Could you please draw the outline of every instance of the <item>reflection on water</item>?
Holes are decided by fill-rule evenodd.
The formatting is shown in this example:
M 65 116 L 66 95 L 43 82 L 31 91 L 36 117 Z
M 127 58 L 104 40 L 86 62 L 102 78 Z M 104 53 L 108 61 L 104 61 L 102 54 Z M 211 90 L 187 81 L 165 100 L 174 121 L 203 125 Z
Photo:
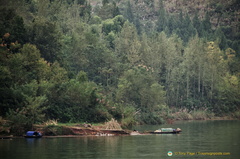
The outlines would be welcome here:
M 133 128 L 140 131 L 151 130 L 155 130 L 161 127 L 167 127 L 180 128 L 184 131 L 180 134 L 167 134 L 131 136 L 93 136 L 73 138 L 50 138 L 32 139 L 18 138 L 11 140 L 0 140 L 0 159 L 63 159 L 92 158 L 159 158 L 157 159 L 166 158 L 171 158 L 175 159 L 179 158 L 186 159 L 184 158 L 219 159 L 235 159 L 240 158 L 240 121 L 187 121 L 183 122 L 178 122 L 171 125 L 167 125 L 151 126 L 153 125 L 137 126 Z M 213 156 L 213 154 L 202 154 L 205 152 L 214 152 L 218 153 L 218 156 Z M 167 152 L 173 151 L 173 156 L 168 157 Z M 223 155 L 219 153 L 227 153 Z

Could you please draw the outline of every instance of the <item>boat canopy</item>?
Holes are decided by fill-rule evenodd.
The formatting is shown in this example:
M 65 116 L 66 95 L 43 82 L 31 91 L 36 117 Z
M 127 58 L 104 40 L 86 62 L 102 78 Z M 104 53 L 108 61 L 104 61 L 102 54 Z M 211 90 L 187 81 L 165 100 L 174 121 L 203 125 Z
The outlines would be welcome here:
M 172 132 L 176 129 L 170 128 L 161 128 L 161 131 L 164 132 Z
M 41 133 L 36 131 L 28 131 L 26 134 L 26 136 L 41 136 Z

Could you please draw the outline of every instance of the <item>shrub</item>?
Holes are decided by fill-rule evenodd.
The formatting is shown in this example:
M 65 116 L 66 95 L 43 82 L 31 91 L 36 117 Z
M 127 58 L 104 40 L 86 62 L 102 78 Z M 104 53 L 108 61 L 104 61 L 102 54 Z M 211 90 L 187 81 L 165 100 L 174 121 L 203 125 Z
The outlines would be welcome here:
M 138 116 L 137 120 L 139 123 L 140 124 L 149 124 L 153 125 L 162 124 L 165 122 L 164 119 L 164 117 L 162 115 L 160 111 L 152 112 L 147 111 L 145 112 L 141 112 Z
M 11 122 L 10 124 L 11 128 L 11 132 L 12 132 L 17 135 L 23 135 L 26 131 L 34 129 L 33 128 L 33 124 L 40 123 L 44 120 L 45 113 L 44 115 L 43 113 L 44 107 L 41 107 L 42 103 L 45 101 L 45 97 L 41 96 L 33 98 L 29 97 L 27 98 L 28 103 L 25 107 L 14 110 L 10 109 L 8 113 L 7 114 L 7 119 Z
M 26 115 L 25 109 L 19 110 L 18 108 L 16 111 L 10 110 L 9 111 L 7 115 L 7 117 L 10 121 L 10 132 L 11 132 L 16 135 L 23 135 L 25 131 L 33 129 L 32 128 L 32 123 Z
M 233 118 L 240 119 L 240 110 L 237 111 L 232 114 Z
M 10 132 L 9 121 L 5 120 L 0 116 L 0 133 L 3 134 L 8 134 Z
M 172 114 L 172 116 L 175 118 L 173 119 L 180 120 L 192 120 L 193 119 L 192 115 L 187 111 L 189 110 L 185 108 L 183 109 L 177 110 L 179 111 Z
M 54 136 L 58 135 L 62 135 L 63 133 L 62 134 L 63 130 L 62 131 L 63 127 L 61 126 L 53 125 L 49 125 L 45 127 L 44 128 L 43 130 L 45 134 L 44 135 Z
M 49 120 L 43 123 L 43 125 L 47 125 L 45 126 L 52 125 L 58 125 L 58 121 L 53 119 L 54 120 Z
M 205 120 L 209 117 L 207 117 L 207 112 L 202 110 L 194 110 L 191 114 L 193 118 L 193 119 L 198 120 Z
M 187 112 L 179 112 L 177 115 L 177 119 L 184 120 L 192 120 L 193 119 L 192 115 Z
M 128 117 L 121 120 L 121 126 L 124 128 L 128 128 L 136 124 L 136 121 L 134 117 L 132 116 L 133 117 Z

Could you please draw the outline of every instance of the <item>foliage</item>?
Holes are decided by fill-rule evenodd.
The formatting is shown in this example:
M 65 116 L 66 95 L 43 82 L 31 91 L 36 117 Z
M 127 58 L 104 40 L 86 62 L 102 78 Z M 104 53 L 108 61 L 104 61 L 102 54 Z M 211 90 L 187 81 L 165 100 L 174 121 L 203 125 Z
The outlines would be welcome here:
M 162 86 L 157 83 L 155 83 L 154 78 L 151 74 L 152 69 L 151 71 L 150 69 L 140 65 L 139 66 L 133 69 L 131 69 L 125 72 L 123 76 L 119 79 L 119 83 L 117 93 L 117 98 L 118 102 L 122 102 L 135 105 L 136 109 L 139 109 L 141 112 L 140 118 L 147 115 L 152 114 L 151 118 L 156 118 L 157 122 L 159 117 L 158 113 L 163 104 L 164 106 L 165 104 L 165 91 L 164 91 Z M 145 123 L 148 123 L 148 120 L 142 119 Z M 153 114 L 151 112 L 157 112 Z M 153 123 L 155 122 L 150 122 Z
M 0 10 L 0 114 L 4 119 L 8 118 L 12 123 L 11 131 L 21 134 L 25 128 L 30 128 L 33 124 L 55 119 L 61 122 L 104 122 L 114 118 L 120 122 L 123 127 L 127 127 L 137 123 L 158 124 L 169 118 L 186 119 L 203 119 L 210 118 L 214 115 L 219 116 L 232 115 L 239 110 L 240 100 L 240 74 L 239 69 L 240 63 L 239 30 L 236 22 L 237 8 L 236 2 L 232 1 L 228 3 L 222 1 L 215 4 L 207 1 L 201 2 L 201 7 L 197 9 L 190 6 L 196 2 L 183 6 L 181 1 L 176 1 L 176 5 L 166 1 L 108 1 L 99 1 L 73 0 L 62 1 L 34 0 L 22 1 L 2 0 Z M 178 109 L 173 112 L 172 107 Z
M 23 43 L 27 41 L 26 36 L 26 30 L 23 19 L 21 16 L 17 15 L 17 14 L 13 9 L 7 8 L 1 8 L 0 11 L 1 18 L 0 19 L 0 36 L 2 36 L 6 33 L 8 33 L 12 36 L 9 37 L 9 39 L 4 39 L 6 44 L 8 45 L 8 49 L 11 42 L 15 42 L 17 41 L 21 43 Z
M 27 106 L 19 109 L 14 110 L 10 109 L 8 114 L 7 115 L 7 119 L 11 121 L 11 129 L 10 131 L 18 135 L 22 135 L 25 131 L 30 130 L 33 128 L 33 124 L 37 123 L 42 121 L 44 117 L 43 111 L 45 108 L 40 106 L 44 103 L 45 97 L 39 97 L 37 98 L 28 98 L 28 102 Z
M 10 131 L 9 121 L 8 121 L 4 119 L 0 116 L 0 134 L 8 134 Z
M 49 125 L 45 126 L 43 130 L 45 133 L 44 135 L 54 136 L 59 135 L 63 135 L 63 126 L 53 125 Z
M 46 110 L 46 114 L 51 118 L 57 117 L 60 122 L 76 122 L 83 121 L 81 122 L 87 121 L 89 122 L 104 121 L 112 116 L 108 112 L 107 104 L 102 98 L 100 93 L 97 89 L 97 84 L 88 81 L 85 72 L 80 72 L 76 78 L 61 84 L 62 85 L 56 85 L 51 88 L 49 94 L 49 103 L 50 107 Z
M 48 126 L 49 125 L 58 125 L 58 121 L 56 120 L 49 120 L 43 123 L 43 124 Z
M 234 112 L 232 116 L 236 119 L 240 119 L 240 111 L 239 110 L 235 112 Z
M 191 114 L 189 113 L 188 109 L 184 108 L 184 109 L 177 110 L 179 111 L 172 114 L 172 116 L 175 118 L 173 119 L 180 120 L 192 120 L 193 118 Z
M 203 120 L 210 119 L 215 116 L 214 115 L 214 114 L 209 112 L 205 110 L 193 110 L 195 111 L 191 112 L 191 116 L 192 115 L 194 120 Z
M 60 40 L 61 42 L 61 35 L 59 31 L 57 30 L 57 26 L 53 23 L 42 18 L 37 18 L 39 19 L 35 19 L 32 25 L 32 27 L 29 33 L 30 41 L 33 44 L 37 45 L 42 54 L 41 54 L 43 58 L 50 62 L 54 62 L 55 60 L 59 60 L 61 59 L 61 55 L 59 55 L 59 50 L 61 45 Z M 58 55 L 57 53 L 58 51 Z
M 123 128 L 129 127 L 136 124 L 137 122 L 137 118 L 138 114 L 140 111 L 138 110 L 133 106 L 129 104 L 126 104 L 126 105 L 122 103 L 115 103 L 114 106 L 111 111 L 110 111 L 113 116 L 115 119 L 119 120 L 120 123 Z

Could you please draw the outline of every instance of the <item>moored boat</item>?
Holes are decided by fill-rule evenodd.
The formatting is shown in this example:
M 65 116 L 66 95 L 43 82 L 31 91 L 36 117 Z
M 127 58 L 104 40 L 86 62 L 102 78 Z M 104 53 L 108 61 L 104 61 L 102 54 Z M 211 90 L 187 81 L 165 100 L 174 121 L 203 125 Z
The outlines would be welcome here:
M 182 130 L 179 128 L 175 129 L 171 128 L 161 128 L 152 132 L 149 133 L 156 134 L 177 134 L 181 132 Z
M 36 131 L 28 131 L 24 137 L 27 138 L 41 138 L 42 136 L 42 134 L 40 132 Z

